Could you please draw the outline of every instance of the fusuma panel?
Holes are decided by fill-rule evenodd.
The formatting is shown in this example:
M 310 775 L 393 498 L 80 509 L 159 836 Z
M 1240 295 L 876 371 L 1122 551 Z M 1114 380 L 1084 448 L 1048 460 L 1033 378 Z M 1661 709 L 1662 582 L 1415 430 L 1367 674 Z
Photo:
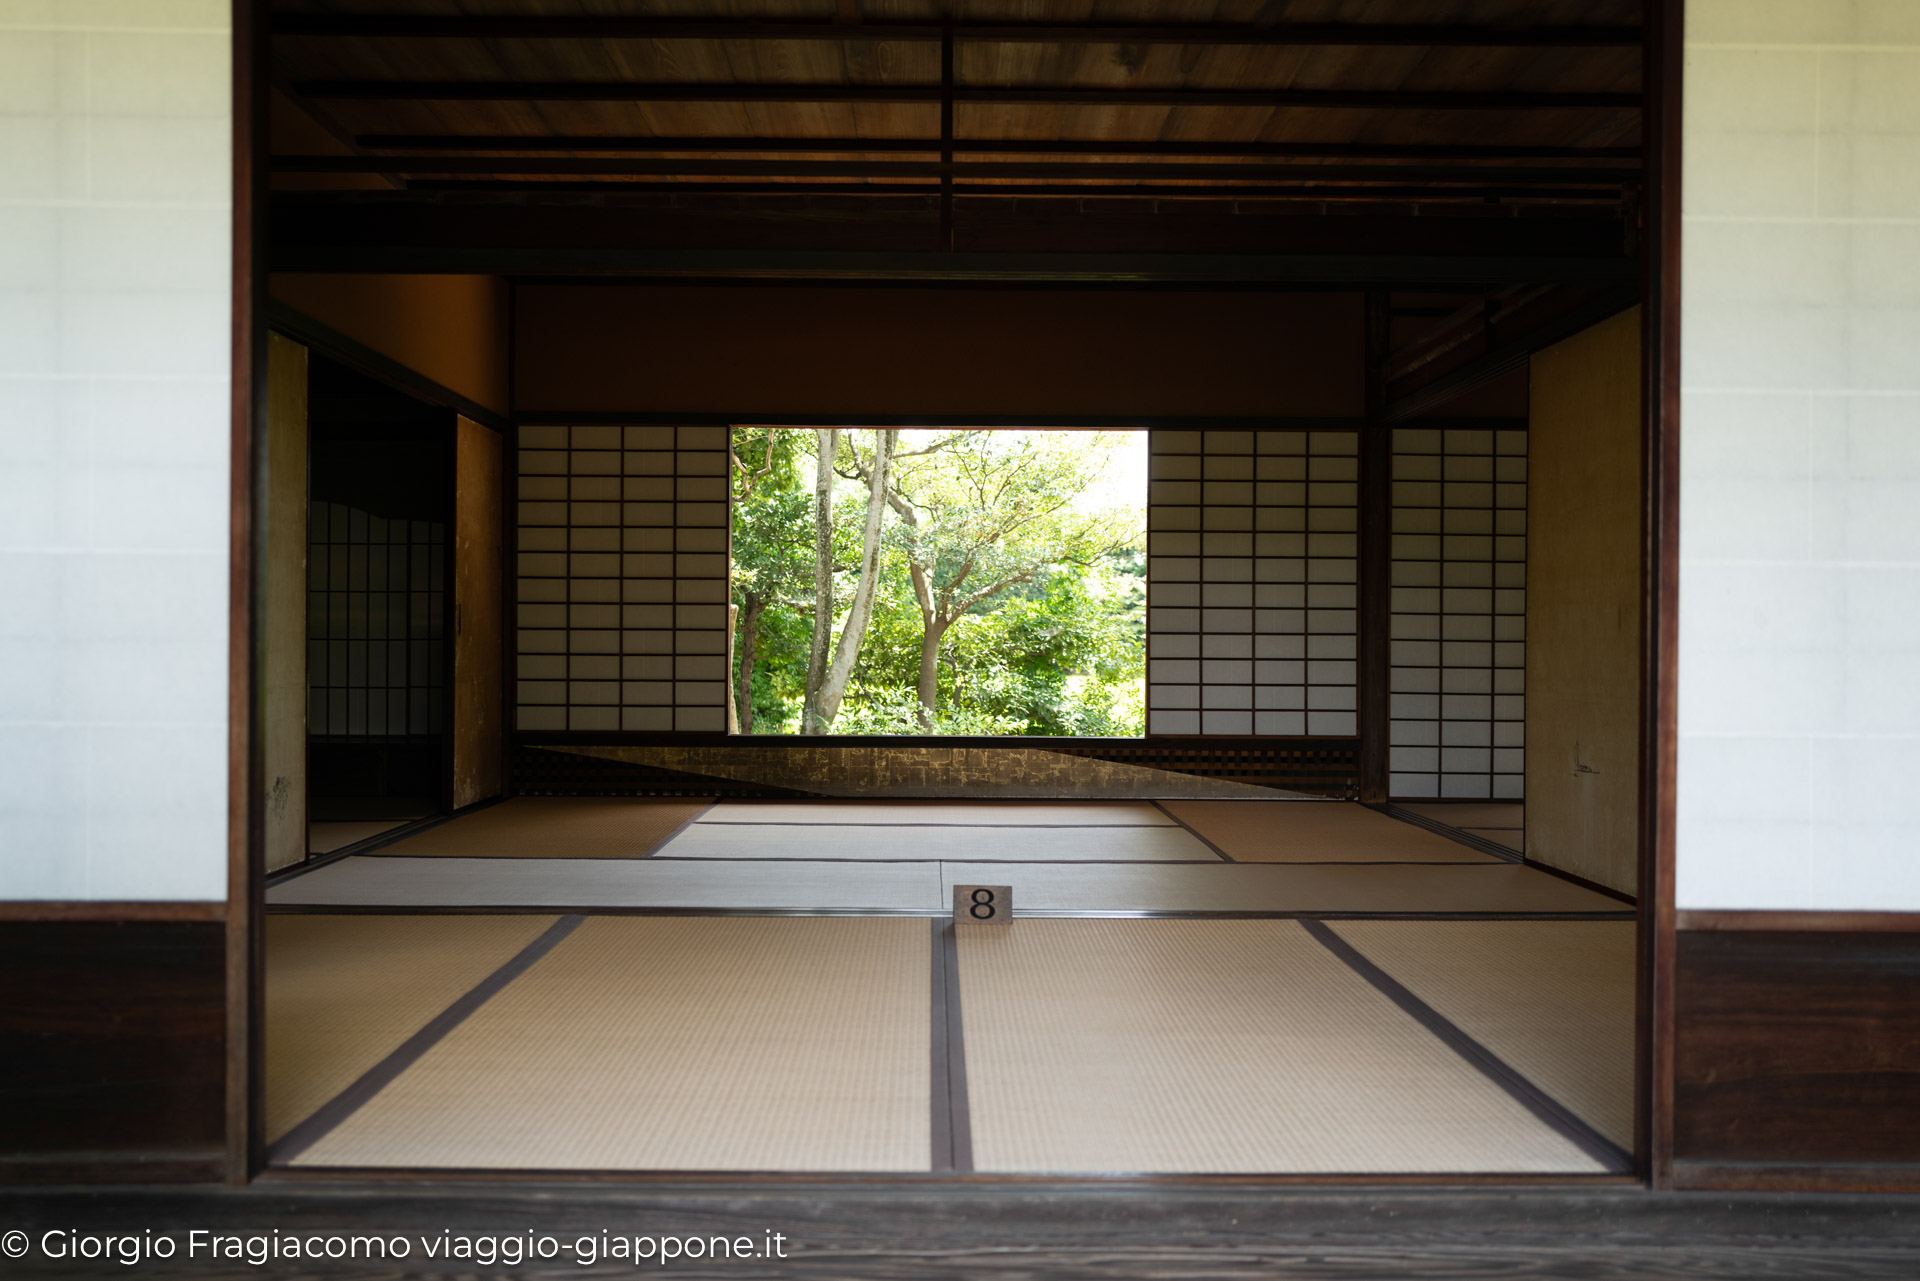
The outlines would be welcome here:
M 1396 798 L 1518 798 L 1523 797 L 1527 432 L 1473 428 L 1402 428 L 1394 431 L 1393 457 L 1390 793 Z
M 1356 732 L 1357 436 L 1353 431 L 1155 431 L 1150 434 L 1148 686 L 1149 734 L 1350 736 Z
M 707 426 L 529 426 L 521 428 L 518 467 L 517 728 L 521 730 L 725 732 L 729 539 L 726 428 Z

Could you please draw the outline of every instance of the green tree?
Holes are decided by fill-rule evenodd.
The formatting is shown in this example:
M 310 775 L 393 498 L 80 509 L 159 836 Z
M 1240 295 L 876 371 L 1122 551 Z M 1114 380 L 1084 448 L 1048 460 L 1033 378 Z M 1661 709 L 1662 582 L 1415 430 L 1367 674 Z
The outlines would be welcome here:
M 886 498 L 902 522 L 902 545 L 921 627 L 916 689 L 921 727 L 931 729 L 939 712 L 938 666 L 942 641 L 959 620 L 1017 586 L 1032 585 L 1047 570 L 1071 566 L 1083 569 L 1139 540 L 1138 521 L 1125 512 L 1087 508 L 1078 501 L 1107 469 L 1115 440 L 1105 432 L 971 432 L 951 435 L 918 452 L 918 460 L 897 465 Z M 870 483 L 873 475 L 854 459 L 853 476 Z

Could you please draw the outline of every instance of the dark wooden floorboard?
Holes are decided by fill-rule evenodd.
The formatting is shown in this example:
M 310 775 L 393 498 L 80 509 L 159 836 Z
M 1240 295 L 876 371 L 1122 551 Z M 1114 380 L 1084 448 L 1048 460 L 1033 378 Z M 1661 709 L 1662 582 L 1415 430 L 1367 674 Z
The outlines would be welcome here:
M 676 1276 L 861 1281 L 989 1277 L 1033 1281 L 1241 1278 L 1855 1278 L 1920 1276 L 1920 1198 L 1517 1189 L 1458 1192 L 1257 1189 L 1151 1185 L 888 1187 L 866 1184 L 773 1187 L 743 1183 L 657 1185 L 388 1183 L 273 1180 L 245 1188 L 15 1189 L 3 1225 L 39 1238 L 49 1228 L 101 1233 L 150 1228 L 182 1236 L 189 1226 L 227 1233 L 401 1233 L 415 1239 L 412 1258 L 395 1263 L 269 1262 L 150 1259 L 138 1265 L 141 1276 L 385 1279 L 486 1275 L 530 1278 L 632 1275 L 632 1263 L 606 1261 L 582 1268 L 569 1257 L 516 1266 L 429 1262 L 417 1242 L 421 1236 L 541 1233 L 567 1242 L 588 1235 L 787 1235 L 786 1260 L 676 1261 L 663 1270 Z M 36 1256 L 10 1264 L 8 1276 L 88 1276 L 108 1273 L 42 1260 Z

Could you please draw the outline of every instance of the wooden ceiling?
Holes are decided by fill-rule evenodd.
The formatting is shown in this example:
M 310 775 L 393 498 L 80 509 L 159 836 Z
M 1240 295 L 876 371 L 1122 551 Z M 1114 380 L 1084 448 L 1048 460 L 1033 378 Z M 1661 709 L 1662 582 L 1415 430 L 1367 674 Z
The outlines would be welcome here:
M 274 155 L 276 266 L 337 270 L 358 252 L 366 268 L 482 269 L 547 275 L 640 270 L 668 255 L 837 255 L 842 270 L 905 254 L 936 275 L 980 258 L 1074 260 L 1090 277 L 1148 278 L 1093 259 L 1215 259 L 1224 280 L 1291 274 L 1318 284 L 1623 279 L 1630 273 L 1641 155 L 1640 12 L 1632 0 L 794 0 L 276 0 L 271 41 L 274 86 L 332 135 L 332 144 Z M 379 190 L 314 192 L 328 183 Z

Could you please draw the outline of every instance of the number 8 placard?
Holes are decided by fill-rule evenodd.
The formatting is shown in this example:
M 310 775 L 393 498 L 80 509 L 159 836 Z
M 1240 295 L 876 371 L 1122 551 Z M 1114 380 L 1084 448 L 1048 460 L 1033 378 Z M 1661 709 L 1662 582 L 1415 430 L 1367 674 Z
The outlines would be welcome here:
M 1012 920 L 1013 902 L 1011 886 L 955 886 L 953 890 L 953 918 L 956 923 L 970 922 L 979 924 L 1000 923 Z

